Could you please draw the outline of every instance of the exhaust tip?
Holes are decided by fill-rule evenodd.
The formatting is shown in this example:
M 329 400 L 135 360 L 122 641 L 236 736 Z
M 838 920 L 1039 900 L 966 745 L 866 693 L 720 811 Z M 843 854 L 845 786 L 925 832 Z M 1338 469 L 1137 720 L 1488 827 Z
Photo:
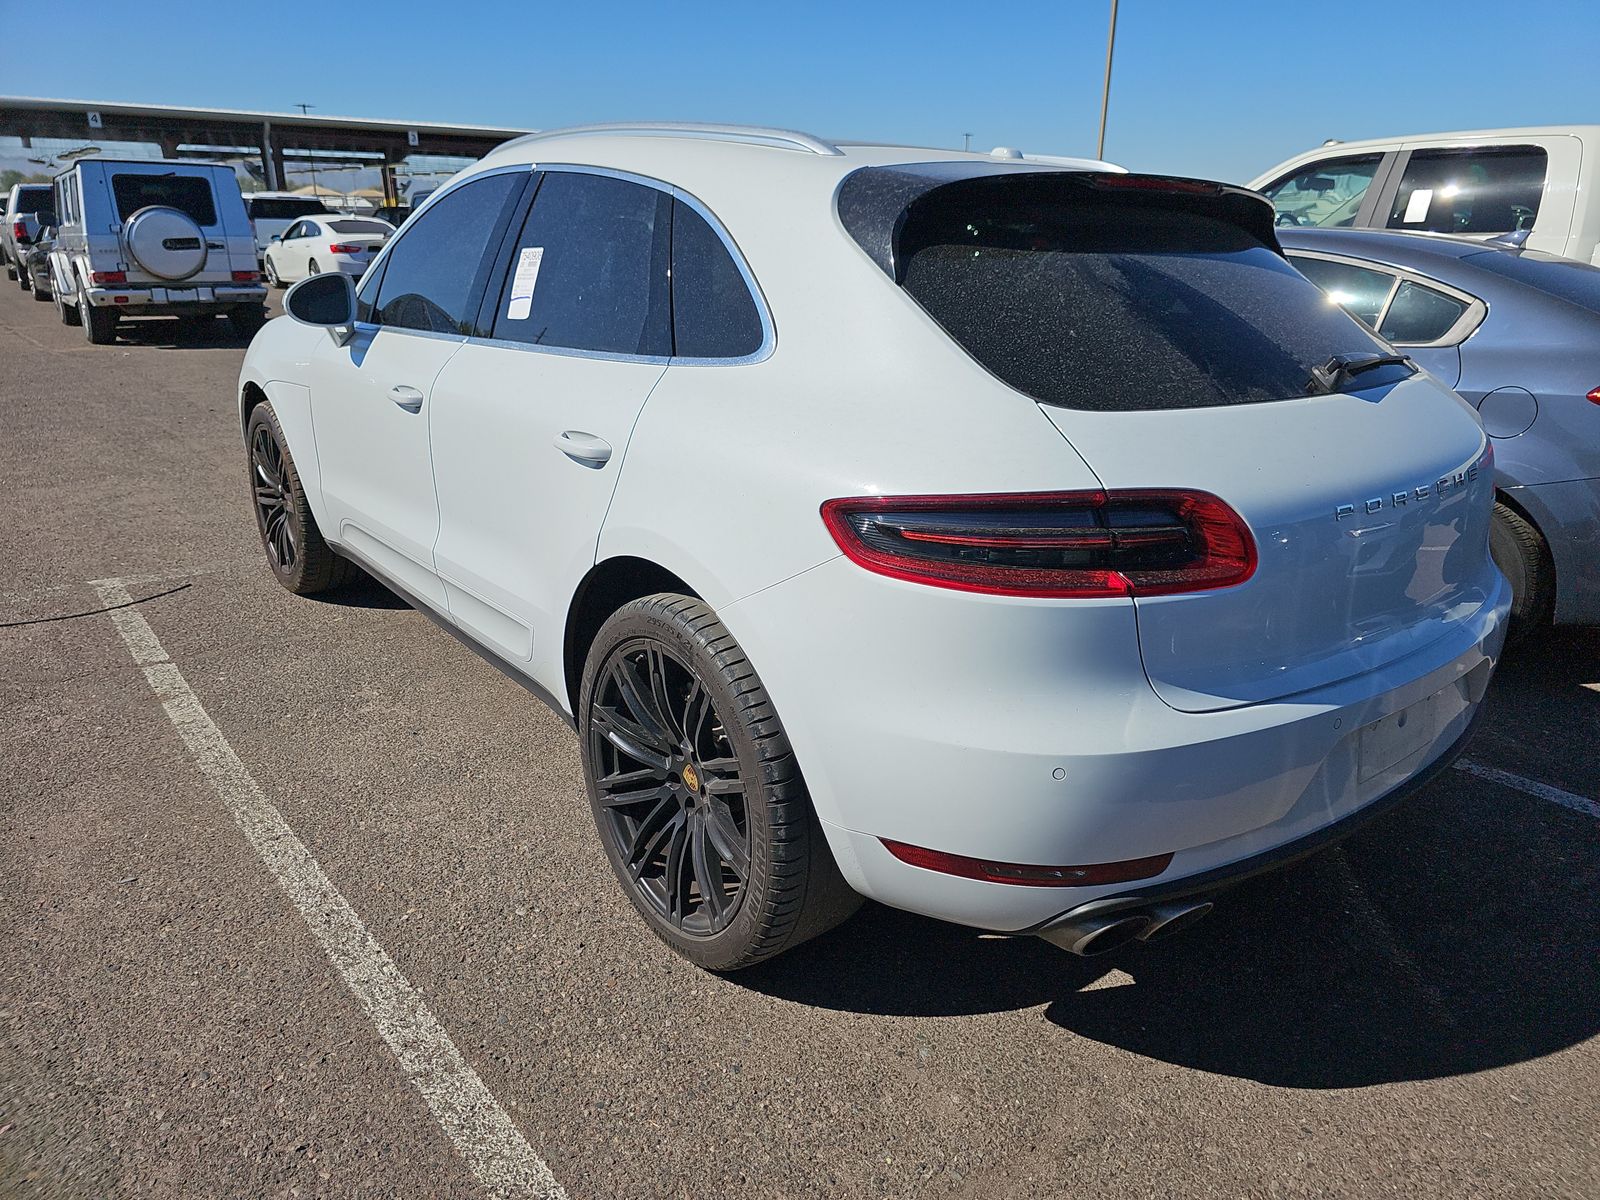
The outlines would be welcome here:
M 1107 953 L 1143 937 L 1151 922 L 1149 916 L 1143 913 L 1098 917 L 1090 917 L 1064 923 L 1041 931 L 1040 936 L 1060 947 L 1080 956 L 1089 957 Z
M 1152 907 L 1148 912 L 1149 922 L 1145 930 L 1138 935 L 1144 941 L 1156 941 L 1186 929 L 1202 919 L 1212 911 L 1214 904 L 1208 900 L 1194 902 L 1177 902 Z

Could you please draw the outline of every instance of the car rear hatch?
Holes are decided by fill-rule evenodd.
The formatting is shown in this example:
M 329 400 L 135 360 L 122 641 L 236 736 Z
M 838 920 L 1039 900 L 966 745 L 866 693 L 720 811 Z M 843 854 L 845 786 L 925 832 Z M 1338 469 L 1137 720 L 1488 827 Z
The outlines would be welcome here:
M 1453 393 L 1402 363 L 1384 361 L 1392 352 L 1284 262 L 1272 231 L 1271 206 L 1242 188 L 1148 176 L 1034 173 L 940 181 L 902 200 L 903 213 L 875 245 L 873 220 L 852 222 L 849 184 L 839 199 L 846 228 L 953 338 L 1000 380 L 1030 395 L 1096 474 L 1109 495 L 1169 488 L 1219 497 L 1249 528 L 1257 561 L 1245 581 L 1196 590 L 1132 587 L 1144 667 L 1154 690 L 1175 709 L 1209 711 L 1283 698 L 1381 667 L 1430 644 L 1476 613 L 1499 586 L 1486 550 L 1492 485 L 1486 440 L 1469 408 Z M 1190 521 L 1189 538 L 1203 543 L 1205 530 Z
M 187 231 L 178 230 L 161 247 L 179 256 L 191 249 L 191 242 L 203 242 L 205 254 L 200 269 L 176 278 L 147 271 L 124 241 L 121 252 L 127 285 L 153 285 L 184 294 L 198 286 L 233 282 L 234 272 L 255 270 L 254 238 L 231 170 L 206 167 L 183 168 L 155 161 L 151 164 L 119 163 L 107 167 L 111 199 L 125 236 L 129 219 L 151 207 L 175 209 L 194 223 Z

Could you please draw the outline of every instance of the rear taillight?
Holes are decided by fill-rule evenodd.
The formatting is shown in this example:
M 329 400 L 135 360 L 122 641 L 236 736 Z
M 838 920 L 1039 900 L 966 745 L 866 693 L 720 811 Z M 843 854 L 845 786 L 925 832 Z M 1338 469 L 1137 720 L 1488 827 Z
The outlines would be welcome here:
M 1243 519 L 1215 495 L 1187 490 L 1141 489 L 1052 493 L 842 498 L 823 503 L 821 516 L 841 550 L 855 563 L 883 575 L 924 584 L 987 594 L 1057 598 L 1151 596 L 1216 589 L 1240 584 L 1253 574 L 1257 560 L 1255 542 Z
M 256 282 L 259 278 L 259 272 L 252 270 L 236 271 L 231 272 L 232 282 Z
M 1123 882 L 1154 877 L 1165 871 L 1173 858 L 1172 853 L 1110 863 L 1067 866 L 1039 866 L 987 860 L 932 850 L 882 838 L 881 842 L 891 855 L 902 862 L 936 872 L 987 882 L 1029 886 L 1086 886 Z
M 122 285 L 127 283 L 126 273 L 122 271 L 112 271 L 108 272 L 91 272 L 91 283 L 97 285 Z
M 1587 393 L 1587 399 L 1593 403 L 1600 404 L 1600 386 Z
M 337 254 L 356 254 L 367 248 L 363 245 L 355 244 L 334 243 L 329 245 L 329 252 Z
M 21 221 L 17 221 L 13 223 L 13 237 L 19 241 L 26 239 L 26 231 L 25 224 Z

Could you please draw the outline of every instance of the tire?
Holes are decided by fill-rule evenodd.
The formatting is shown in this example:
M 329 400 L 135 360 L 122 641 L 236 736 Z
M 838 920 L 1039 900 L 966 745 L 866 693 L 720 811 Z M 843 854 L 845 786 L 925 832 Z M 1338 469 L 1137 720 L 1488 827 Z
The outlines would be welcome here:
M 606 620 L 589 651 L 580 691 L 580 743 L 591 804 L 603 847 L 625 894 L 658 937 L 687 959 L 710 971 L 733 971 L 768 959 L 844 922 L 860 905 L 832 858 L 783 727 L 752 665 L 710 608 L 693 597 L 661 593 L 628 603 Z
M 308 276 L 313 275 L 321 274 L 321 269 L 315 259 L 308 260 Z
M 7 261 L 5 265 L 8 280 L 15 281 L 19 279 L 19 273 L 17 267 Z
M 234 308 L 227 314 L 234 333 L 241 338 L 249 340 L 263 327 L 267 319 L 265 309 L 259 306 Z
M 86 340 L 91 344 L 104 345 L 113 343 L 116 339 L 117 313 L 108 309 L 91 305 L 88 301 L 85 292 L 80 289 L 78 303 L 78 323 L 82 326 Z
M 70 303 L 58 292 L 53 292 L 52 299 L 62 324 L 71 327 L 77 327 L 82 320 L 75 304 Z
M 1496 564 L 1511 584 L 1513 596 L 1507 644 L 1519 643 L 1540 626 L 1549 622 L 1553 608 L 1555 587 L 1554 568 L 1547 548 L 1537 529 L 1518 512 L 1502 502 L 1497 501 L 1494 508 L 1490 536 L 1491 554 Z
M 350 575 L 350 564 L 327 546 L 311 512 L 279 422 L 269 402 L 261 402 L 251 412 L 246 429 L 246 461 L 253 510 L 267 561 L 279 583 L 295 594 L 310 595 L 332 590 L 344 584 Z
M 264 271 L 268 285 L 275 289 L 281 289 L 285 286 L 278 274 L 275 265 L 269 256 L 264 259 Z
M 42 290 L 36 283 L 30 290 L 33 300 L 37 302 L 46 303 L 51 302 L 52 298 L 51 294 Z
M 31 277 L 25 268 L 18 268 L 13 278 L 17 281 L 21 290 L 25 292 L 33 291 Z

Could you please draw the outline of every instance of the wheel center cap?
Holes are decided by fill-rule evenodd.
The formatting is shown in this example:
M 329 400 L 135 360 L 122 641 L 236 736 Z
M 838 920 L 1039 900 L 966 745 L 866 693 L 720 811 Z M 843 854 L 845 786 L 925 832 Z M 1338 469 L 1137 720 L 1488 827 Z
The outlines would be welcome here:
M 684 785 L 692 791 L 698 792 L 700 785 L 700 780 L 697 772 L 692 764 L 685 764 L 682 770 L 681 775 Z

